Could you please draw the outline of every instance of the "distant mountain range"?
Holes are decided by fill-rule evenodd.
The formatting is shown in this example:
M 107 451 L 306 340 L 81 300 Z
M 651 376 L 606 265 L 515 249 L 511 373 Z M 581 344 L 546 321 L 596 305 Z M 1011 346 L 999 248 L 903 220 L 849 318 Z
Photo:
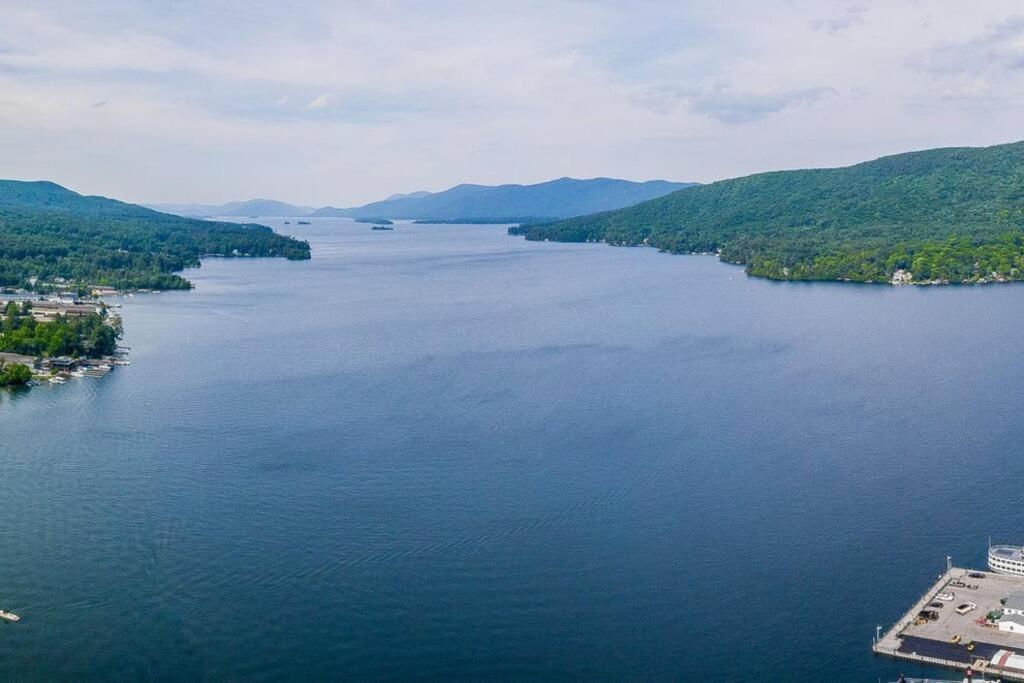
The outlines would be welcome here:
M 438 193 L 417 193 L 407 196 L 394 196 L 386 200 L 352 208 L 326 207 L 313 212 L 312 216 L 362 217 L 381 217 L 405 219 L 444 219 L 475 218 L 479 219 L 557 218 L 570 217 L 620 208 L 658 197 L 691 185 L 660 180 L 641 182 L 604 178 L 581 180 L 569 178 L 560 179 L 532 185 L 511 184 L 496 186 L 462 184 Z
M 405 194 L 393 194 L 384 200 L 350 208 L 325 207 L 317 209 L 264 199 L 218 205 L 183 204 L 166 204 L 148 205 L 154 209 L 184 216 L 303 217 L 332 217 L 452 220 L 467 218 L 491 221 L 505 219 L 516 222 L 525 218 L 536 219 L 565 218 L 621 208 L 659 197 L 693 184 L 657 180 L 642 182 L 606 178 L 584 179 L 561 178 L 553 181 L 530 185 L 509 185 L 492 186 L 464 184 L 436 193 L 421 191 Z
M 156 204 L 144 205 L 148 208 L 176 215 L 190 217 L 208 217 L 212 216 L 235 217 L 290 217 L 305 216 L 311 214 L 315 209 L 311 207 L 299 206 L 279 201 L 267 199 L 254 199 L 246 201 L 237 201 L 219 205 L 197 204 Z

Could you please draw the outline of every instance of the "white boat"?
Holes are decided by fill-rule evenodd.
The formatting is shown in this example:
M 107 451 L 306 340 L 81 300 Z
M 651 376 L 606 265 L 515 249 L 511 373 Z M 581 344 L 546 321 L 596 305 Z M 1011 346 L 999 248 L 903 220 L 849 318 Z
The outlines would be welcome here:
M 50 383 L 55 384 L 62 384 L 66 383 L 66 379 L 62 377 L 58 376 L 54 376 L 49 379 Z
M 1024 575 L 1024 547 L 1016 546 L 999 545 L 989 547 L 988 556 L 988 565 L 991 571 L 1002 574 Z
M 9 622 L 16 622 L 20 620 L 20 617 L 17 615 L 8 611 L 0 610 L 0 619 Z

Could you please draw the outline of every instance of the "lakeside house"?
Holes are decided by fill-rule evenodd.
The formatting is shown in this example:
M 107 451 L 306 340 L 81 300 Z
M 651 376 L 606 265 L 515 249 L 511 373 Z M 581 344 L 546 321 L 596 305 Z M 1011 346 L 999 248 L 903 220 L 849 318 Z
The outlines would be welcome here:
M 907 284 L 911 284 L 913 281 L 913 275 L 910 271 L 902 269 L 897 269 L 893 274 L 890 281 L 892 285 Z

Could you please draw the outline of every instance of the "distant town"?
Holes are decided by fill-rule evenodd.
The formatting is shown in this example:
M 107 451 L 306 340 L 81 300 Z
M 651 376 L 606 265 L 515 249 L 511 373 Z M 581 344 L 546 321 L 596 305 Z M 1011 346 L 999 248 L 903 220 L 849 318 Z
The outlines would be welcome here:
M 103 377 L 117 365 L 127 365 L 127 349 L 117 344 L 122 334 L 121 319 L 116 310 L 121 304 L 111 304 L 101 298 L 119 294 L 113 287 L 95 286 L 76 291 L 61 288 L 66 282 L 39 283 L 40 289 L 53 291 L 47 294 L 25 290 L 0 290 L 0 311 L 4 312 L 0 324 L 0 386 L 36 386 L 42 383 L 63 384 L 72 378 Z

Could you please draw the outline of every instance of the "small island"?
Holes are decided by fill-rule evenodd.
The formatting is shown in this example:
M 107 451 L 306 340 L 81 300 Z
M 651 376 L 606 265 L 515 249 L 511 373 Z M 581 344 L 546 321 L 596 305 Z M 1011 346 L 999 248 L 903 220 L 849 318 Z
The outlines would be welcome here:
M 393 222 L 391 220 L 383 218 L 357 218 L 353 221 L 357 223 L 362 223 L 380 225 L 393 225 Z

